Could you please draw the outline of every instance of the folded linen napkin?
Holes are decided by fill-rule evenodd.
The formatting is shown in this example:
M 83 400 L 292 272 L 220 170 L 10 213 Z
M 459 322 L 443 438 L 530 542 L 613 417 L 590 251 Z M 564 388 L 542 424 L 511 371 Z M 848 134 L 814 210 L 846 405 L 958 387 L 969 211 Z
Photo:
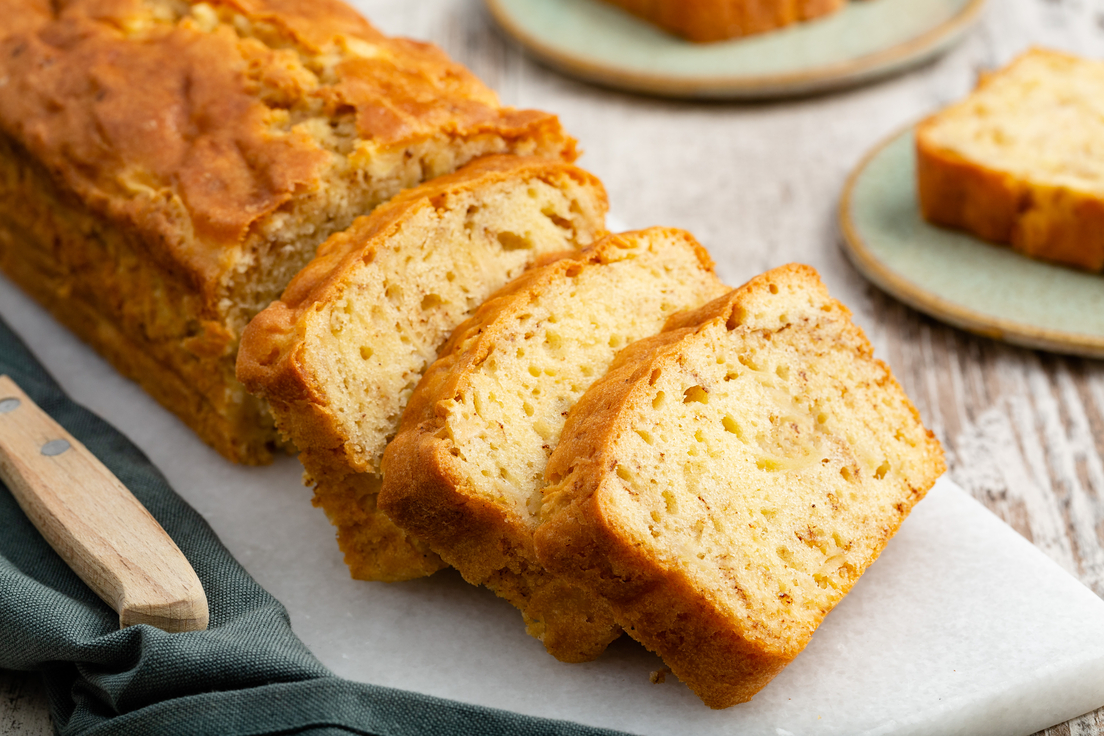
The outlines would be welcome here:
M 286 610 L 236 562 L 203 519 L 175 493 L 148 459 L 117 430 L 68 398 L 7 325 L 0 321 L 0 375 L 9 374 L 37 404 L 91 450 L 138 498 L 167 531 L 192 564 L 204 586 L 211 612 L 208 631 L 169 634 L 144 624 L 119 631 L 117 614 L 99 599 L 53 551 L 22 512 L 5 486 L 0 483 L 0 668 L 41 672 L 55 726 L 62 736 L 178 734 L 369 734 L 381 736 L 491 735 L 578 736 L 613 732 L 444 700 L 411 692 L 346 681 L 327 670 L 292 632 Z

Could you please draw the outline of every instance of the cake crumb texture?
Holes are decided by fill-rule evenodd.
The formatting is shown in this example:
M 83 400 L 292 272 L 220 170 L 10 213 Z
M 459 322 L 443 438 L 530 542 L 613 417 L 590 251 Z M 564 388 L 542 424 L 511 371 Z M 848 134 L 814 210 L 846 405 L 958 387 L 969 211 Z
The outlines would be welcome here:
M 537 562 L 532 537 L 540 510 L 545 466 L 573 403 L 606 372 L 620 348 L 659 331 L 669 315 L 698 306 L 729 290 L 715 277 L 710 256 L 687 232 L 666 228 L 652 229 L 608 236 L 582 253 L 528 271 L 489 300 L 455 332 L 415 390 L 399 432 L 386 451 L 380 506 L 404 529 L 423 540 L 471 583 L 485 585 L 520 609 L 530 634 L 541 640 L 549 652 L 563 661 L 586 661 L 595 658 L 620 633 L 609 607 L 566 579 L 551 575 Z

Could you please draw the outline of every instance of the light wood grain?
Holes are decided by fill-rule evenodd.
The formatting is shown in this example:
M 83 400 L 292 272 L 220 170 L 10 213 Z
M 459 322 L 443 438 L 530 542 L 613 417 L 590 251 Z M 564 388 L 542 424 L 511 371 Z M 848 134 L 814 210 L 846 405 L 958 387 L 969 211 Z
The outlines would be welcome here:
M 49 715 L 44 688 L 39 677 L 35 674 L 0 670 L 0 734 L 17 736 L 51 736 L 54 732 Z
M 0 478 L 42 535 L 82 580 L 119 614 L 121 628 L 146 623 L 172 633 L 207 629 L 208 604 L 199 578 L 173 541 L 141 503 L 91 452 L 40 409 L 9 376 L 0 376 Z
M 384 31 L 433 41 L 495 88 L 506 103 L 555 111 L 587 152 L 580 163 L 601 177 L 609 191 L 614 214 L 631 226 L 670 225 L 692 230 L 714 254 L 722 277 L 734 284 L 789 260 L 809 263 L 819 270 L 835 296 L 847 303 L 947 448 L 951 477 L 1099 595 L 1104 595 L 1104 362 L 1068 358 L 1012 347 L 950 329 L 899 304 L 862 280 L 840 251 L 834 210 L 846 175 L 867 150 L 891 133 L 968 93 L 978 72 L 999 66 L 1030 45 L 1039 44 L 1104 59 L 1104 0 L 991 0 L 980 24 L 962 45 L 938 61 L 900 77 L 837 94 L 765 104 L 711 104 L 674 102 L 630 95 L 577 83 L 539 66 L 494 28 L 478 0 L 362 0 L 356 4 Z M 1104 734 L 1103 709 L 1044 731 L 1047 736 Z M 27 698 L 8 711 L 0 698 L 0 734 L 11 713 L 33 712 Z M 30 676 L 12 674 L 9 684 Z

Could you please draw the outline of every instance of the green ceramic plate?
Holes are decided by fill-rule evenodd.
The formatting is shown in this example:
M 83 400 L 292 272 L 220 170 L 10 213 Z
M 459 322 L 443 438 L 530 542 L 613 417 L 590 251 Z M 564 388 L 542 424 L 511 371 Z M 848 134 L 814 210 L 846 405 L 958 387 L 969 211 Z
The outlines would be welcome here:
M 636 91 L 679 97 L 724 98 L 762 98 L 805 94 L 862 83 L 912 67 L 948 49 L 965 32 L 981 10 L 985 0 L 863 0 L 852 2 L 836 14 L 776 31 L 720 43 L 696 44 L 680 39 L 599 0 L 485 0 L 499 24 L 538 57 L 554 67 L 585 80 Z
M 905 303 L 940 320 L 969 331 L 1023 346 L 1092 357 L 1104 357 L 1104 277 L 1030 259 L 1001 246 L 989 244 L 962 233 L 932 226 L 921 218 L 917 202 L 913 132 L 912 128 L 878 147 L 859 165 L 849 180 L 840 204 L 840 218 L 846 252 L 859 270 L 871 281 Z

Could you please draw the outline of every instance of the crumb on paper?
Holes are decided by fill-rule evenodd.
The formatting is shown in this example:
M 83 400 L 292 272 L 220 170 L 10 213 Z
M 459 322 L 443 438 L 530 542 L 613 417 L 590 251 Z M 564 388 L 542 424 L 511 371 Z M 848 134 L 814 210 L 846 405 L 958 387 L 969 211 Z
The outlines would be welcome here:
M 665 683 L 666 675 L 671 672 L 670 668 L 664 667 L 664 668 L 651 672 L 649 677 L 651 684 L 660 684 Z

